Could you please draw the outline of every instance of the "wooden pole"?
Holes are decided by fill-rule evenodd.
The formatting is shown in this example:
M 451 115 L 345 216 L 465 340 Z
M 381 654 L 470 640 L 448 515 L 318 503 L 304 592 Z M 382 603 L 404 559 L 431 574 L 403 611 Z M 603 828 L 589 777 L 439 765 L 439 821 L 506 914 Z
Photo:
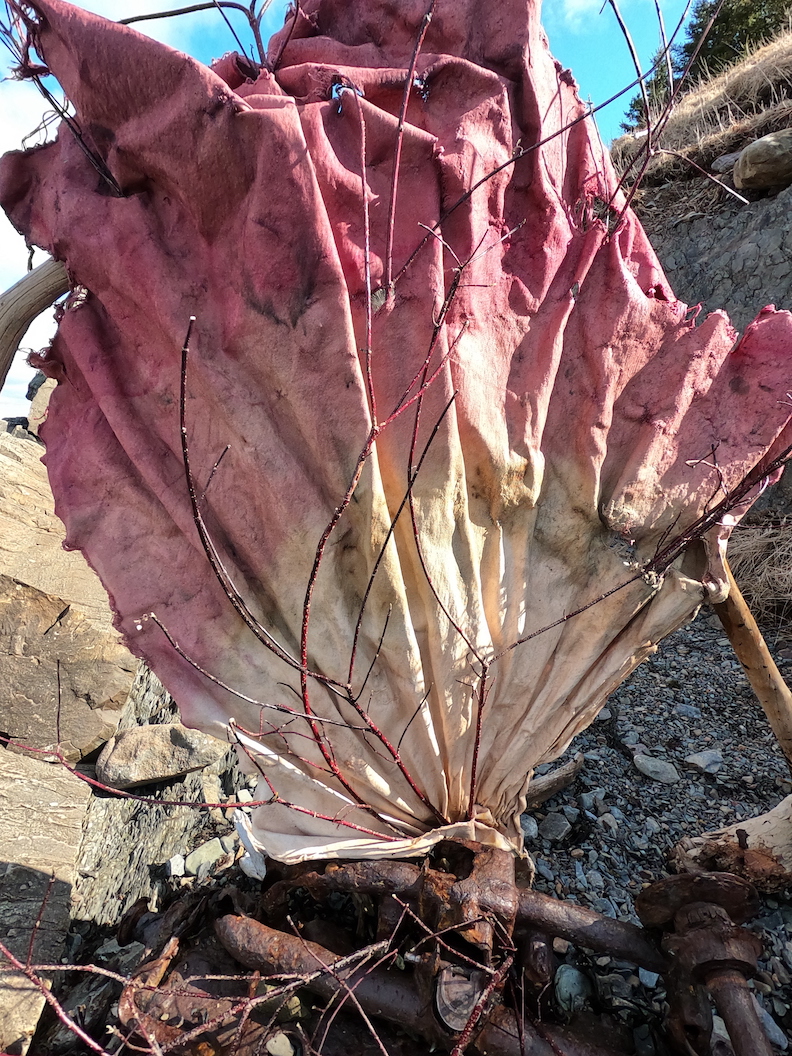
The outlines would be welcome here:
M 65 266 L 60 262 L 50 259 L 31 271 L 0 296 L 0 389 L 4 383 L 23 335 L 32 321 L 59 297 L 69 291 L 70 285 Z
M 725 562 L 730 586 L 729 594 L 726 600 L 713 606 L 764 712 L 792 771 L 792 693 L 780 673 L 769 651 L 757 624 L 736 582 L 727 562 Z

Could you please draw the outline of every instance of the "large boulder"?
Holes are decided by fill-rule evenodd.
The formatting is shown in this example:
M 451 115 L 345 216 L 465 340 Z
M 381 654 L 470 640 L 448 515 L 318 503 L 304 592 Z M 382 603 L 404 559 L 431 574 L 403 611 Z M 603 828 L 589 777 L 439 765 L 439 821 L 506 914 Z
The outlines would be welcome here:
M 742 189 L 765 189 L 782 188 L 792 184 L 792 127 L 765 136 L 748 145 L 740 154 L 733 169 L 733 175 L 735 186 Z
M 97 761 L 97 778 L 103 783 L 116 789 L 126 789 L 174 779 L 202 769 L 222 759 L 229 751 L 229 743 L 176 723 L 146 725 L 124 730 L 108 741 Z

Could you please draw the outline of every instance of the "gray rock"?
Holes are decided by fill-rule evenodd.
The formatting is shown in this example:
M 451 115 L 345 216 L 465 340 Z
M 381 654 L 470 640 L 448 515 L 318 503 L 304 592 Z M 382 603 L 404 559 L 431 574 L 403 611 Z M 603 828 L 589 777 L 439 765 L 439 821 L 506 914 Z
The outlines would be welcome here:
M 706 750 L 701 752 L 690 755 L 685 758 L 686 765 L 703 774 L 713 774 L 717 772 L 723 764 L 723 757 L 720 751 L 714 750 Z
M 220 838 L 221 844 L 225 853 L 230 854 L 236 853 L 236 851 L 239 845 L 239 836 L 235 831 Z
M 536 839 L 539 831 L 538 824 L 533 816 L 529 814 L 522 814 L 520 820 L 521 828 L 525 839 L 531 841 Z
M 549 883 L 553 883 L 555 879 L 555 875 L 552 869 L 547 864 L 547 863 L 540 859 L 536 859 L 535 864 L 536 870 L 539 875 Z
M 700 719 L 702 715 L 702 711 L 698 707 L 684 703 L 675 704 L 674 713 L 682 717 L 692 719 Z
M 616 998 L 629 1001 L 632 997 L 632 990 L 629 983 L 623 976 L 618 973 L 612 973 L 598 978 L 598 983 L 605 993 L 610 995 L 611 999 Z
M 130 974 L 142 961 L 146 948 L 144 944 L 137 941 L 133 941 L 124 946 L 120 946 L 116 939 L 109 939 L 96 949 L 94 956 L 95 963 L 102 966 L 126 975 Z
M 591 812 L 604 803 L 606 795 L 605 790 L 601 788 L 597 788 L 581 794 L 579 794 L 578 801 L 581 808 L 587 811 Z
M 63 1006 L 67 1015 L 87 1031 L 93 1034 L 107 1023 L 111 1004 L 121 991 L 121 987 L 116 981 L 100 975 L 88 974 L 68 994 Z M 46 1036 L 47 1052 L 68 1053 L 78 1051 L 80 1047 L 80 1040 L 66 1024 L 58 1022 Z
M 612 832 L 616 832 L 619 827 L 619 823 L 611 812 L 605 812 L 598 819 L 598 824 Z
M 538 830 L 541 837 L 552 842 L 560 842 L 571 832 L 571 824 L 562 813 L 550 812 L 541 823 Z
M 641 984 L 650 989 L 654 988 L 657 984 L 659 980 L 659 975 L 644 968 L 639 968 L 638 973 Z
M 269 1056 L 295 1056 L 296 1051 L 289 1038 L 286 1034 L 280 1032 L 269 1038 L 265 1047 Z
M 198 876 L 202 868 L 210 870 L 213 864 L 227 854 L 219 838 L 215 838 L 201 845 L 185 857 L 185 872 L 191 876 Z
M 731 172 L 740 156 L 741 151 L 736 151 L 721 156 L 715 159 L 710 166 L 710 171 L 719 174 Z
M 673 764 L 642 754 L 636 754 L 633 759 L 634 766 L 643 774 L 653 780 L 667 784 L 676 783 L 681 778 Z
M 788 186 L 792 181 L 792 129 L 788 128 L 762 137 L 744 148 L 734 166 L 733 175 L 736 188 L 767 189 Z
M 755 995 L 752 995 L 755 1007 L 758 1015 L 772 1046 L 780 1052 L 786 1052 L 789 1047 L 789 1042 L 785 1033 L 778 1025 L 775 1020 L 766 1010 L 757 999 Z
M 574 966 L 563 964 L 557 969 L 554 981 L 554 989 L 556 1000 L 561 1009 L 568 1014 L 582 1010 L 590 1002 L 594 992 L 592 984 L 588 976 Z
M 132 800 L 110 796 L 91 797 L 83 824 L 83 836 L 77 856 L 77 916 L 101 925 L 116 925 L 125 911 L 141 897 L 160 900 L 171 887 L 164 870 L 153 870 L 151 866 L 164 865 L 175 855 L 203 841 L 201 835 L 207 824 L 207 812 L 198 808 L 203 801 L 202 773 L 195 773 L 166 786 L 147 789 L 146 796 L 151 802 L 144 806 Z M 176 716 L 175 704 L 154 675 L 141 667 L 119 724 L 124 729 L 156 719 L 167 721 Z M 229 768 L 229 757 L 225 756 L 210 768 L 220 773 Z M 185 801 L 187 805 L 179 807 L 158 805 L 157 800 Z
M 126 789 L 183 776 L 223 759 L 229 748 L 227 743 L 196 730 L 186 728 L 178 723 L 150 726 L 142 726 L 122 731 L 108 742 L 97 760 L 97 779 L 112 788 Z

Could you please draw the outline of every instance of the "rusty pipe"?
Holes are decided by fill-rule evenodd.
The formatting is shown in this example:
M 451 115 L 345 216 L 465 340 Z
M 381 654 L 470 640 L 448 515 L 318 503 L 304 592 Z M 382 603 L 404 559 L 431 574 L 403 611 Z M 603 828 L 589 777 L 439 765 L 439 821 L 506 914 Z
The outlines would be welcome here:
M 707 973 L 705 984 L 711 995 L 716 1007 L 726 1026 L 736 1056 L 773 1056 L 773 1050 L 756 1010 L 753 997 L 745 977 L 739 970 L 723 967 Z
M 491 1010 L 474 1042 L 474 1051 L 484 1056 L 618 1056 L 616 1051 L 579 1037 L 562 1028 L 545 1024 L 537 1025 L 525 1022 L 519 1027 L 516 1014 L 510 1009 L 500 1006 Z
M 377 969 L 370 970 L 360 963 L 349 965 L 349 958 L 342 958 L 315 943 L 270 928 L 250 918 L 228 915 L 214 922 L 215 932 L 222 945 L 235 959 L 248 968 L 270 974 L 286 974 L 306 977 L 306 988 L 328 1001 L 350 988 L 365 1013 L 380 1017 L 428 1039 L 447 1051 L 453 1047 L 456 1038 L 442 1030 L 434 1015 L 430 1002 L 420 997 L 412 983 L 412 975 Z M 614 1052 L 592 1044 L 558 1028 L 543 1026 L 538 1029 L 527 1021 L 520 1031 L 514 1012 L 497 1005 L 486 1014 L 474 1045 L 476 1051 L 485 1056 L 617 1056 Z
M 517 920 L 535 929 L 596 951 L 622 958 L 648 970 L 661 974 L 667 970 L 668 962 L 640 927 L 605 917 L 592 910 L 525 888 L 517 888 L 519 898 L 517 910 Z M 409 901 L 431 893 L 438 905 L 442 903 L 442 896 L 458 885 L 453 876 L 429 870 L 424 872 L 409 863 L 382 861 L 352 862 L 329 866 L 324 874 L 309 874 L 301 878 L 301 883 L 318 896 L 333 890 L 352 891 L 373 895 L 400 894 Z M 478 907 L 484 912 L 502 910 L 501 900 L 489 896 L 482 885 Z
M 341 961 L 349 961 L 317 944 L 270 928 L 251 918 L 228 915 L 215 921 L 215 932 L 222 945 L 235 959 L 248 968 L 274 974 L 310 975 L 319 971 L 323 973 L 305 984 L 311 991 L 328 1000 L 345 990 L 347 986 L 353 987 L 355 995 L 368 1012 L 400 1023 L 409 1030 L 421 1033 L 431 1015 L 425 1004 L 411 988 L 402 985 L 401 980 L 382 969 L 369 970 L 361 963 L 331 971 L 323 970 Z
M 521 889 L 519 894 L 518 920 L 548 934 L 566 939 L 574 944 L 626 960 L 655 973 L 661 974 L 668 970 L 668 960 L 652 943 L 643 929 L 637 926 L 605 917 L 587 908 L 551 897 L 530 889 Z

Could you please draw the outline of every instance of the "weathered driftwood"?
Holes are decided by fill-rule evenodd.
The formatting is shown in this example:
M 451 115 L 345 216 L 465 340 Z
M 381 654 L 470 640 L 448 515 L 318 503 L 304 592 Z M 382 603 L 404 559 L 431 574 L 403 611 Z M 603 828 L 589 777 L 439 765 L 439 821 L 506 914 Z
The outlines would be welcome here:
M 572 784 L 584 764 L 584 756 L 579 751 L 573 760 L 557 768 L 550 773 L 531 780 L 526 796 L 526 810 L 536 809 L 558 792 Z
M 0 388 L 4 383 L 19 344 L 30 323 L 59 297 L 68 292 L 69 282 L 65 266 L 60 262 L 50 259 L 31 271 L 0 296 Z
M 757 624 L 726 562 L 730 591 L 726 600 L 713 606 L 756 695 L 765 712 L 771 727 L 788 762 L 792 765 L 792 693 L 780 673 L 769 651 Z
M 718 870 L 745 876 L 764 892 L 778 890 L 787 886 L 792 879 L 792 796 L 788 796 L 767 813 L 697 837 L 683 839 L 672 852 L 672 862 L 679 871 Z

